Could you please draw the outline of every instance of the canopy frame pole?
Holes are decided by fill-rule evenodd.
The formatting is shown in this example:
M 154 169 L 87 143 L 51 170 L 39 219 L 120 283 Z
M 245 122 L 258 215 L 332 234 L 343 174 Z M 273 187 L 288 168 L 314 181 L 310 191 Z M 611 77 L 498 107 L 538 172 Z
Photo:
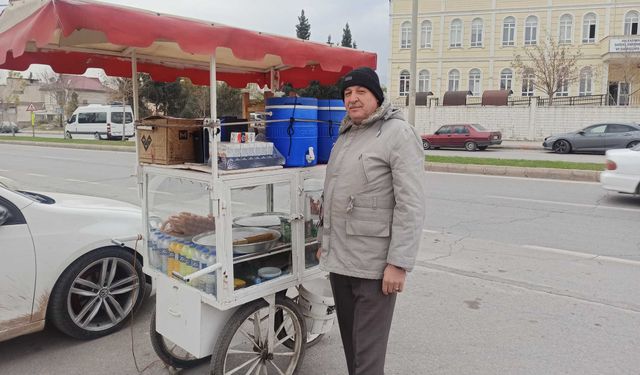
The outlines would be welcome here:
M 140 142 L 138 142 L 138 133 L 136 127 L 139 123 L 140 116 L 139 112 L 138 87 L 137 59 L 135 49 L 132 49 L 131 53 L 132 95 L 134 114 L 134 134 L 135 142 L 136 164 L 136 174 L 138 177 L 138 197 L 142 200 L 143 194 L 142 171 L 139 160 L 140 150 Z M 126 121 L 123 115 L 123 125 Z M 126 103 L 123 102 L 123 111 Z M 124 126 L 123 128 L 123 137 L 124 135 Z
M 218 179 L 218 143 L 220 140 L 221 135 L 220 134 L 221 130 L 217 118 L 217 88 L 216 65 L 216 61 L 215 50 L 210 59 L 210 109 L 211 123 L 209 124 L 211 131 L 209 131 L 210 152 L 210 156 L 212 171 L 212 185 L 214 188 L 214 199 L 219 198 Z
M 269 85 L 272 92 L 273 93 L 275 93 L 279 88 L 279 75 L 278 75 L 276 70 L 272 67 L 271 69 L 270 67 L 270 85 Z

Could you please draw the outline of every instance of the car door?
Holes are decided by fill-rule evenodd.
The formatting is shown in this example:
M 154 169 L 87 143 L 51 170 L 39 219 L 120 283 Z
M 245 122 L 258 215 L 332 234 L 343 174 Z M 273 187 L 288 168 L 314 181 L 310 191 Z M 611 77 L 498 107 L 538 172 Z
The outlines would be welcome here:
M 625 148 L 632 142 L 633 142 L 640 133 L 634 128 L 628 125 L 622 124 L 608 124 L 606 131 L 605 144 L 607 149 Z
M 605 136 L 606 132 L 607 124 L 598 124 L 596 125 L 590 126 L 581 131 L 577 133 L 573 139 L 572 146 L 574 150 L 585 150 L 596 151 L 605 149 Z
M 452 126 L 446 125 L 438 129 L 432 137 L 430 137 L 430 140 L 433 146 L 440 147 L 444 146 L 446 147 L 448 145 L 449 139 L 451 136 L 451 130 Z
M 448 138 L 447 146 L 452 147 L 463 147 L 466 140 L 468 136 L 468 131 L 464 125 L 456 125 L 452 127 L 452 131 Z
M 2 260 L 0 264 L 0 341 L 26 333 L 30 332 L 29 326 L 32 322 L 32 313 L 34 301 L 35 276 L 35 250 L 28 226 L 19 208 L 7 198 L 0 196 L 0 244 L 0 256 Z

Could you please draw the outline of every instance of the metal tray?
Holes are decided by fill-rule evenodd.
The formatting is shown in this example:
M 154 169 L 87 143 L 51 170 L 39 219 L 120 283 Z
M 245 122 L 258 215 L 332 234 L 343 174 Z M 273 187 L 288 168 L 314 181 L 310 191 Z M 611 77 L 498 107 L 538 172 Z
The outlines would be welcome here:
M 239 255 L 251 254 L 264 252 L 270 250 L 278 241 L 281 237 L 281 233 L 279 231 L 271 229 L 258 227 L 238 227 L 232 229 L 232 235 L 233 241 L 248 237 L 254 235 L 270 232 L 273 236 L 271 240 L 247 244 L 237 245 L 232 246 L 234 254 Z M 194 237 L 192 241 L 197 244 L 206 246 L 210 248 L 215 248 L 216 238 L 216 232 L 207 232 Z

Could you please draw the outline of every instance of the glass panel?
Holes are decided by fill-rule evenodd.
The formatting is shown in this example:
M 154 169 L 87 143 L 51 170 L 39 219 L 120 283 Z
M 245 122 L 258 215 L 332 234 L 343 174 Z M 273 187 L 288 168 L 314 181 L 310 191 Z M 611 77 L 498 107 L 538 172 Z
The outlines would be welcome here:
M 155 269 L 169 276 L 175 272 L 184 276 L 214 264 L 216 260 L 216 252 L 215 239 L 211 240 L 210 236 L 214 233 L 215 228 L 207 183 L 176 177 L 148 175 L 146 187 L 148 214 L 148 236 L 149 264 Z M 190 284 L 194 287 L 216 296 L 215 271 L 210 274 L 193 280 Z
M 304 204 L 303 208 L 304 224 L 305 253 L 304 257 L 305 261 L 305 269 L 313 267 L 319 264 L 316 254 L 318 247 L 318 229 L 321 225 L 321 216 L 324 180 L 310 178 L 305 180 L 303 185 L 304 191 Z
M 263 283 L 282 276 L 292 274 L 293 269 L 291 245 L 295 238 L 292 223 L 290 219 L 291 207 L 291 184 L 287 181 L 231 189 L 231 205 L 235 290 Z

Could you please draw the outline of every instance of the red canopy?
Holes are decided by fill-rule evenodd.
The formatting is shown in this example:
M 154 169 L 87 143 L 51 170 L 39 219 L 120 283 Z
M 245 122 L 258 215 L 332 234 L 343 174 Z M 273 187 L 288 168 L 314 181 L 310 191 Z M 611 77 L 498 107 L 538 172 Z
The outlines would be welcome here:
M 310 81 L 316 80 L 323 84 L 332 84 L 351 69 L 361 66 L 376 67 L 376 54 L 368 52 L 246 30 L 229 26 L 136 9 L 82 0 L 30 0 L 15 3 L 6 8 L 0 16 L 0 69 L 25 70 L 32 64 L 46 64 L 58 73 L 81 74 L 88 68 L 103 68 L 108 76 L 131 77 L 131 54 L 135 50 L 138 71 L 149 73 L 155 81 L 173 81 L 178 77 L 189 77 L 195 85 L 209 85 L 209 59 L 215 53 L 217 65 L 217 78 L 234 87 L 245 87 L 247 83 L 254 82 L 262 86 L 269 83 L 271 70 L 277 71 L 280 82 L 299 87 L 307 86 Z

